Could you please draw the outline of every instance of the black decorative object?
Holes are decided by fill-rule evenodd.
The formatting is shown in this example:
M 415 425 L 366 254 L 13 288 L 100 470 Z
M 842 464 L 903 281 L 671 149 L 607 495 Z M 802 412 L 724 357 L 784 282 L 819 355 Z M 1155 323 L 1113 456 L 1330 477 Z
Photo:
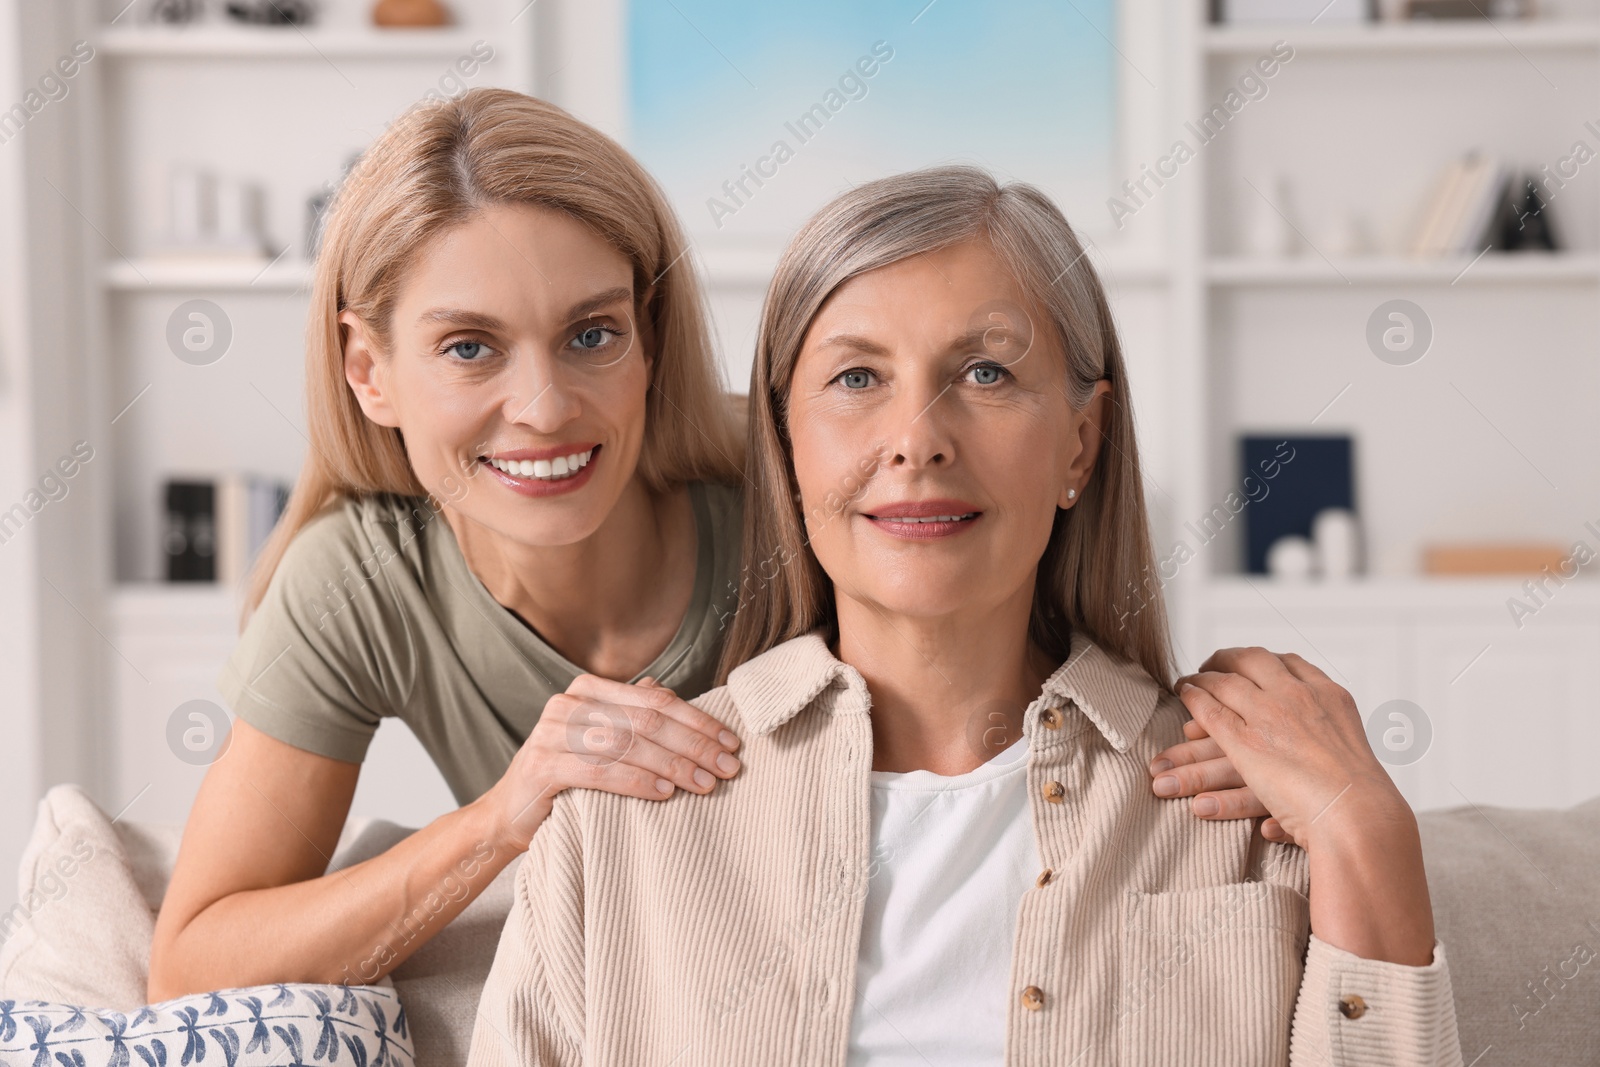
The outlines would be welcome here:
M 1520 182 L 1513 182 L 1503 212 L 1496 246 L 1503 251 L 1531 250 L 1554 251 L 1560 247 L 1536 179 L 1525 175 Z
M 145 20 L 149 22 L 176 25 L 188 24 L 199 20 L 203 13 L 202 0 L 155 0 L 151 7 L 146 9 Z
M 309 25 L 313 20 L 316 11 L 312 0 L 228 0 L 226 11 L 229 18 L 235 21 L 256 25 Z

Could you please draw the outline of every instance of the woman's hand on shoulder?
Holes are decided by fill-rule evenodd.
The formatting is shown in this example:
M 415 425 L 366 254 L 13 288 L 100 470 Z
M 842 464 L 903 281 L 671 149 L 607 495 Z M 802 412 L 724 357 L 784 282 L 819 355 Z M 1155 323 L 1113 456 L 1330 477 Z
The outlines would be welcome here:
M 1182 726 L 1187 740 L 1160 751 L 1148 766 L 1153 793 L 1164 798 L 1191 797 L 1191 812 L 1198 817 L 1210 821 L 1265 817 L 1261 827 L 1262 837 L 1273 842 L 1297 844 L 1244 781 L 1230 758 L 1197 720 L 1191 719 Z
M 1350 694 L 1298 654 L 1277 655 L 1260 648 L 1227 648 L 1212 655 L 1197 673 L 1179 680 L 1178 695 L 1199 724 L 1287 836 L 1306 849 L 1309 861 L 1311 930 L 1320 940 L 1363 958 L 1415 967 L 1429 966 L 1435 959 L 1435 932 L 1417 819 L 1371 748 L 1359 710 Z
M 679 788 L 700 794 L 710 793 L 721 780 L 733 777 L 741 767 L 735 753 L 741 743 L 722 723 L 646 676 L 634 685 L 587 674 L 575 679 L 566 692 L 551 696 L 534 728 L 491 793 L 505 843 L 522 851 L 548 814 L 555 795 L 566 788 L 589 788 L 646 799 L 669 799 Z
M 1185 731 L 1190 740 L 1165 753 L 1178 777 L 1228 795 L 1243 815 L 1268 814 L 1277 823 L 1275 840 L 1292 840 L 1310 850 L 1317 836 L 1351 824 L 1350 814 L 1362 825 L 1407 820 L 1411 811 L 1370 747 L 1359 712 L 1351 695 L 1315 666 L 1294 653 L 1279 655 L 1260 648 L 1228 648 L 1212 654 L 1197 673 L 1178 679 L 1178 694 L 1195 720 Z

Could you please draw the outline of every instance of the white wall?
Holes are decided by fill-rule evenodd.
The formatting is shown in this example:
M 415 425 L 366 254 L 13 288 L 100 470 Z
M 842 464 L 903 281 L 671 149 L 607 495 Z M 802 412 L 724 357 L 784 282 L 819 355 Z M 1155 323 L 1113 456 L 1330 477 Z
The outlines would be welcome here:
M 6 695 L 0 702 L 0 735 L 5 738 L 0 790 L 0 907 L 9 906 L 15 891 L 11 878 L 31 824 L 40 778 L 38 716 L 35 576 L 38 567 L 35 535 L 27 529 L 0 547 L 0 675 Z M 0 146 L 0 501 L 6 507 L 20 499 L 32 480 L 30 381 L 22 235 L 25 212 L 21 193 L 24 177 L 20 145 Z M 18 95 L 21 37 L 16 0 L 0 0 L 0 98 L 13 99 Z
M 80 781 L 105 806 L 116 802 L 105 792 L 107 753 L 102 727 L 99 658 L 105 654 L 103 609 L 98 594 L 106 575 L 110 541 L 105 530 L 106 464 L 89 463 L 67 483 L 67 493 L 30 517 L 22 534 L 0 548 L 0 684 L 5 696 L 0 732 L 6 739 L 0 794 L 6 816 L 0 820 L 0 900 L 11 895 L 10 873 L 33 821 L 35 799 L 53 783 Z M 73 178 L 82 110 L 92 96 L 79 84 L 33 116 L 18 135 L 0 147 L 0 369 L 0 510 L 18 502 L 81 439 L 102 447 L 105 438 L 96 421 L 98 394 L 90 356 L 94 341 L 86 328 L 82 213 L 93 212 L 93 192 Z M 8 107 L 70 50 L 77 35 L 72 5 L 3 1 L 0 8 L 0 106 Z

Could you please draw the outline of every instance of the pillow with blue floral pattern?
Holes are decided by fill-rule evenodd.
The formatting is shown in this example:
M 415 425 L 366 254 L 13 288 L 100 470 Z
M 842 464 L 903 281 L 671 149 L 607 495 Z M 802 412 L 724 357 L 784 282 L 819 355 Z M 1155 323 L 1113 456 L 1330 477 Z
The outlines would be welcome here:
M 392 987 L 293 983 L 223 990 L 178 998 L 142 1007 L 132 1014 L 35 1000 L 0 999 L 0 1067 L 321 1067 L 416 1067 L 404 1008 Z

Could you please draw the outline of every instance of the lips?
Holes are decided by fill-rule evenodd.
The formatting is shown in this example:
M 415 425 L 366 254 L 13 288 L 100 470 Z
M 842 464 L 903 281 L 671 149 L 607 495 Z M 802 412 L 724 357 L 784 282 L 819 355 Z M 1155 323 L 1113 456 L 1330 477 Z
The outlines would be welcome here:
M 582 451 L 556 455 L 550 458 L 506 458 L 498 456 L 488 457 L 482 460 L 498 470 L 514 477 L 531 478 L 542 480 L 557 480 L 575 475 L 591 461 L 595 450 L 587 449 Z
M 523 496 L 549 496 L 574 491 L 588 481 L 601 454 L 601 445 L 594 443 L 496 452 L 478 457 L 479 464 L 503 485 Z
M 933 540 L 964 532 L 981 518 L 983 512 L 968 501 L 948 498 L 896 502 L 876 507 L 870 512 L 864 512 L 862 516 L 882 531 L 903 540 Z

